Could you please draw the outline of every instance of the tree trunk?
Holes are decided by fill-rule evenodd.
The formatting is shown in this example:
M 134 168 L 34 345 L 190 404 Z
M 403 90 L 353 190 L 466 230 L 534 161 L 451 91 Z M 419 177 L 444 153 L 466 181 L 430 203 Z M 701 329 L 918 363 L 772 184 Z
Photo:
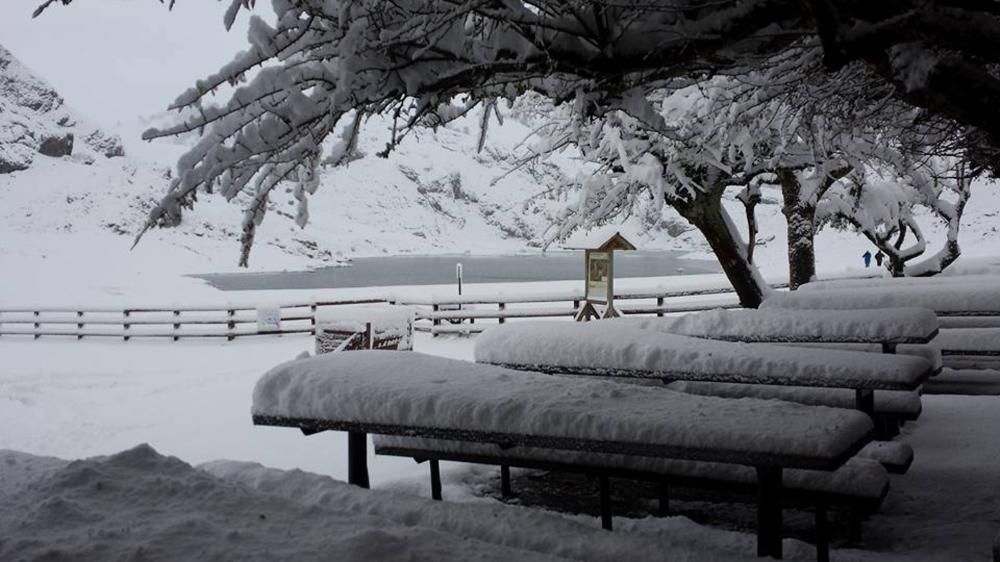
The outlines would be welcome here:
M 747 260 L 752 265 L 758 232 L 758 228 L 755 210 L 761 199 L 759 187 L 754 187 L 748 184 L 745 188 L 737 197 L 744 205 L 745 212 L 748 230 L 747 245 Z
M 720 263 L 723 270 L 738 295 L 742 306 L 748 308 L 758 308 L 763 299 L 766 289 L 761 278 L 754 267 L 747 260 L 745 246 L 728 224 L 728 217 L 721 205 L 721 190 L 701 194 L 692 201 L 679 201 L 671 202 L 674 208 L 703 234 Z
M 815 222 L 815 206 L 804 204 L 800 199 L 800 185 L 793 170 L 788 169 L 779 169 L 776 174 L 782 189 L 783 201 L 782 212 L 786 219 L 789 274 L 789 286 L 792 291 L 815 278 L 815 256 L 814 241 L 816 233 Z

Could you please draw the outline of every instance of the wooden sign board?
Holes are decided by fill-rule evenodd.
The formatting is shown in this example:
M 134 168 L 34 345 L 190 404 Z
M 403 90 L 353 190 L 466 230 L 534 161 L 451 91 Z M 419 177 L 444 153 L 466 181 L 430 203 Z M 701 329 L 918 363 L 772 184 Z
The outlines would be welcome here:
M 612 298 L 611 287 L 612 289 L 611 272 L 612 263 L 610 252 L 592 251 L 587 251 L 587 276 L 586 295 L 588 300 L 599 302 L 608 303 Z

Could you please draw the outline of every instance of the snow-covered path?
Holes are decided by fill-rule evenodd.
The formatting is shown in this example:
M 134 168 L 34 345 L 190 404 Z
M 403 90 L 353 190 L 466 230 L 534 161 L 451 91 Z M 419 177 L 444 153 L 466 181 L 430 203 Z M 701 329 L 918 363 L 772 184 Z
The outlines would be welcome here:
M 890 492 L 880 512 L 865 524 L 865 546 L 873 551 L 882 551 L 900 559 L 953 560 L 989 560 L 992 539 L 1000 528 L 1000 397 L 982 396 L 923 396 L 923 414 L 917 422 L 906 425 L 902 439 L 910 443 L 915 451 L 915 460 L 907 474 L 894 478 Z

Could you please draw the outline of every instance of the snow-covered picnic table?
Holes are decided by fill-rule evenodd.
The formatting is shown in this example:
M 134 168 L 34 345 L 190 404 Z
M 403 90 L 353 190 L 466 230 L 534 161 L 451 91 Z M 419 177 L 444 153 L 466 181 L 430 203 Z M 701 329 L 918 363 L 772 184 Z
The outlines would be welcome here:
M 834 287 L 771 293 L 762 304 L 760 309 L 802 309 L 821 310 L 825 309 L 854 310 L 906 307 L 918 307 L 932 310 L 939 316 L 957 316 L 1000 315 L 1000 284 L 996 276 L 973 283 L 967 282 L 923 284 L 889 283 L 873 286 L 854 286 L 839 288 Z
M 300 359 L 277 366 L 262 377 L 254 390 L 252 414 L 256 425 L 297 427 L 307 434 L 328 430 L 347 431 L 355 436 L 349 441 L 352 482 L 367 486 L 367 473 L 359 465 L 365 464 L 365 433 L 370 433 L 496 444 L 504 448 L 517 446 L 746 465 L 757 468 L 759 497 L 758 550 L 763 555 L 781 556 L 781 475 L 784 468 L 836 470 L 869 441 L 873 425 L 866 415 L 855 411 L 749 399 L 735 400 L 687 395 L 662 388 L 643 388 L 596 380 L 573 380 L 406 352 L 356 352 Z
M 537 323 L 492 328 L 477 338 L 474 354 L 477 362 L 550 373 L 714 382 L 855 389 L 858 393 L 859 409 L 871 412 L 871 390 L 914 390 L 933 372 L 932 364 L 923 357 L 860 353 L 839 350 L 716 341 L 633 328 L 610 322 L 576 323 Z
M 865 310 L 825 310 L 818 312 L 813 310 L 755 309 L 728 310 L 720 309 L 668 318 L 618 318 L 611 321 L 615 327 L 628 327 L 717 340 L 753 343 L 875 343 L 893 349 L 896 344 L 926 344 L 936 336 L 939 327 L 937 317 L 932 310 L 917 308 L 893 308 Z

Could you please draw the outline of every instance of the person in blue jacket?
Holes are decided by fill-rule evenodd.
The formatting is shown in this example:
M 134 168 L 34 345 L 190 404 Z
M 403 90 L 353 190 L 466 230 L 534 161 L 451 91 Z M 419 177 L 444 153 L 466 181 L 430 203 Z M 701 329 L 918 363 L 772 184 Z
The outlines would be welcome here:
M 872 255 L 870 251 L 866 251 L 863 255 L 862 257 L 864 261 L 865 265 L 866 268 L 870 267 L 870 264 L 872 259 Z

